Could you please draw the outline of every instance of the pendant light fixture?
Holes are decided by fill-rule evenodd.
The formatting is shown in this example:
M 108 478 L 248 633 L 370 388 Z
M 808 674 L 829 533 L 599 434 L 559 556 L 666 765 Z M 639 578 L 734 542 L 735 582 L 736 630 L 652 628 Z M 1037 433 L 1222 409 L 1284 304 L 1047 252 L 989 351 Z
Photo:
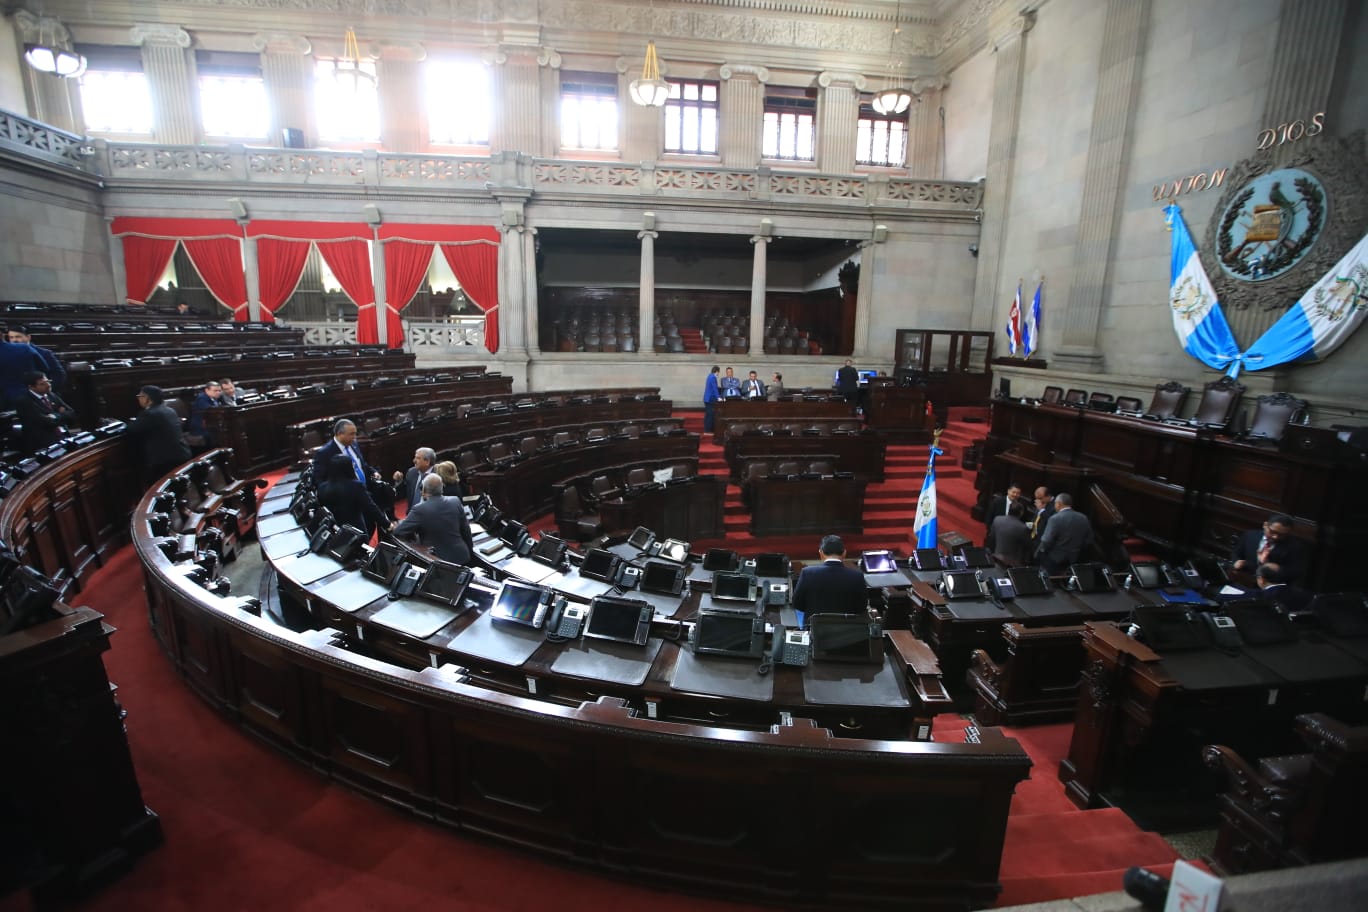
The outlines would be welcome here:
M 894 115 L 901 114 L 907 110 L 913 99 L 912 93 L 902 85 L 898 75 L 900 64 L 895 58 L 895 48 L 896 38 L 900 34 L 901 8 L 901 0 L 898 1 L 895 14 L 895 23 L 890 38 L 889 57 L 883 90 L 876 94 L 872 102 L 873 109 L 881 115 Z
M 37 41 L 25 43 L 24 56 L 27 63 L 36 70 L 64 78 L 77 78 L 85 72 L 87 63 L 86 58 L 70 49 L 68 31 L 54 18 L 42 17 L 37 20 L 38 32 Z

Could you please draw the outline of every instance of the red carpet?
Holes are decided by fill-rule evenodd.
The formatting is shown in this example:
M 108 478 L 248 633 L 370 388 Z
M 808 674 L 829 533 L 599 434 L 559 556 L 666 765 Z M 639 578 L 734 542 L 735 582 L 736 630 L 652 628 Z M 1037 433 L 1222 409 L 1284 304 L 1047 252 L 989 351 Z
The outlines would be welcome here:
M 129 547 L 94 577 L 85 601 L 118 628 L 105 662 L 127 712 L 129 739 L 146 803 L 162 817 L 167 843 L 141 860 L 131 872 L 79 907 L 91 910 L 197 910 L 279 909 L 342 912 L 428 908 L 464 912 L 543 912 L 551 902 L 558 911 L 652 908 L 660 912 L 757 908 L 655 890 L 592 874 L 430 826 L 329 782 L 258 742 L 218 716 L 187 689 L 159 651 L 148 628 L 140 567 Z M 1079 812 L 1066 799 L 1054 773 L 1068 745 L 1070 727 L 1065 724 L 1012 731 L 1037 764 L 1014 798 L 1003 859 L 1003 905 L 1119 889 L 1121 874 L 1131 864 L 1162 866 L 1177 857 L 1161 838 L 1139 831 L 1121 812 Z M 967 509 L 974 495 L 972 477 L 944 467 L 939 473 L 940 529 L 970 529 Z M 852 538 L 852 548 L 899 538 L 905 553 L 911 522 L 905 519 Z M 935 729 L 937 740 L 963 739 L 964 719 L 939 716 Z M 920 469 L 879 485 L 899 494 L 921 487 Z M 805 537 L 785 545 L 798 558 L 817 545 Z M 958 438 L 947 434 L 947 457 L 958 456 Z

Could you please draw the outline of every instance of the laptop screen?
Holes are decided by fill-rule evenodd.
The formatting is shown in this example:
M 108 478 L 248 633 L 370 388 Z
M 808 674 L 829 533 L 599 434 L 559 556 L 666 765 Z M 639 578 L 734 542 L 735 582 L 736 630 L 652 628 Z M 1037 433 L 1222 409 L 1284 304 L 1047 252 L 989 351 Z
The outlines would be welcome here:
M 694 648 L 696 654 L 703 654 L 748 657 L 758 657 L 763 649 L 763 633 L 757 635 L 756 626 L 764 624 L 759 619 L 737 614 L 713 613 L 704 611 L 699 615 L 694 632 Z
M 618 556 L 607 550 L 594 548 L 587 551 L 579 571 L 581 576 L 605 582 L 613 582 L 621 561 Z
M 541 628 L 544 622 L 545 610 L 543 599 L 545 592 L 541 587 L 533 586 L 507 579 L 503 584 L 489 612 L 492 618 L 509 621 L 533 628 Z
M 790 560 L 787 554 L 779 553 L 762 553 L 755 556 L 755 574 L 759 577 L 786 578 L 790 576 Z
M 894 558 L 890 551 L 871 551 L 862 553 L 861 561 L 863 572 L 870 573 L 893 572 L 897 570 Z
M 471 571 L 465 567 L 437 560 L 428 569 L 417 590 L 418 594 L 443 604 L 453 604 L 460 599 L 472 577 Z
M 678 595 L 682 590 L 685 573 L 683 566 L 657 561 L 648 561 L 645 566 L 641 579 L 640 588 L 644 591 L 667 595 Z
M 873 624 L 867 616 L 830 614 L 818 614 L 809 618 L 813 661 L 864 662 L 876 662 L 881 660 L 882 635 L 877 625 Z M 878 631 L 877 639 L 873 631 Z
M 380 542 L 362 571 L 365 576 L 377 582 L 388 585 L 397 569 L 405 562 L 403 548 L 391 542 Z
M 645 645 L 653 612 L 650 604 L 642 600 L 601 596 L 592 600 L 584 636 L 640 645 Z
M 745 573 L 719 572 L 714 574 L 712 596 L 716 600 L 721 600 L 754 602 L 757 594 L 755 578 Z
M 1042 578 L 1040 570 L 1030 567 L 1015 567 L 1008 570 L 1008 575 L 1018 596 L 1039 596 L 1049 594 L 1051 590 L 1047 578 Z

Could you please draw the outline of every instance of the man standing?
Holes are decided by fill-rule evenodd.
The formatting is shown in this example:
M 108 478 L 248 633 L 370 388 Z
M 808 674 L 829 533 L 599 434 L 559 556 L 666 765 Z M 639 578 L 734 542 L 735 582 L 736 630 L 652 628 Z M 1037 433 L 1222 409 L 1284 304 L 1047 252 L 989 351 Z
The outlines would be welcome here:
M 1280 572 L 1281 581 L 1292 586 L 1303 584 L 1309 562 L 1308 549 L 1304 542 L 1292 535 L 1294 520 L 1286 514 L 1273 514 L 1263 524 L 1262 529 L 1245 532 L 1238 541 L 1233 554 L 1235 569 L 1253 573 L 1260 565 L 1273 564 Z
M 720 396 L 720 389 L 718 377 L 720 370 L 719 365 L 713 365 L 705 383 L 705 388 L 703 396 L 704 412 L 704 433 L 713 433 L 715 426 L 716 404 Z
M 770 401 L 778 401 L 782 395 L 784 390 L 781 373 L 776 371 L 766 391 L 766 398 Z
M 1066 493 L 1057 494 L 1054 502 L 1055 512 L 1047 524 L 1036 551 L 1041 566 L 1052 575 L 1060 575 L 1072 564 L 1078 562 L 1086 546 L 1092 539 L 1093 534 L 1091 524 L 1087 518 L 1073 509 L 1072 496 Z
M 734 376 L 733 368 L 729 366 L 725 371 L 725 375 L 720 382 L 720 388 L 721 398 L 728 399 L 740 398 L 741 394 L 741 384 L 739 379 Z
M 847 359 L 842 367 L 837 371 L 837 391 L 852 405 L 858 404 L 859 394 L 859 372 L 853 367 L 851 359 Z
M 1042 485 L 1036 488 L 1034 494 L 1035 515 L 1032 521 L 1031 538 L 1038 541 L 1044 531 L 1049 519 L 1054 513 L 1053 499 L 1047 487 Z
M 25 377 L 28 388 L 27 393 L 14 405 L 22 426 L 19 446 L 26 453 L 32 453 L 56 443 L 76 421 L 76 413 L 53 392 L 51 383 L 46 375 L 40 372 L 31 372 Z
M 758 378 L 757 371 L 751 370 L 746 381 L 743 389 L 744 397 L 748 400 L 760 400 L 765 398 L 765 388 L 763 383 Z
M 993 516 L 985 541 L 985 549 L 1011 565 L 1022 565 L 1029 562 L 1031 554 L 1030 528 L 1024 522 L 1024 503 L 1018 500 L 1011 503 L 1006 514 Z
M 1005 495 L 1001 494 L 995 495 L 991 500 L 985 516 L 985 525 L 990 528 L 997 517 L 1007 515 L 1012 504 L 1020 503 L 1022 507 L 1022 515 L 1024 519 L 1027 505 L 1022 498 L 1022 488 L 1017 483 L 1009 483 Z
M 33 344 L 27 325 L 17 325 L 9 328 L 6 335 L 8 342 L 29 345 L 39 354 L 44 366 L 44 372 L 51 382 L 52 388 L 60 391 L 64 386 L 67 373 L 62 363 L 52 351 L 43 347 Z
M 793 593 L 793 606 L 798 615 L 800 626 L 806 627 L 808 614 L 833 613 L 859 615 L 868 610 L 868 598 L 864 576 L 857 570 L 845 565 L 845 545 L 838 535 L 827 535 L 821 541 L 819 548 L 820 565 L 805 567 L 798 576 Z
M 148 486 L 178 466 L 190 460 L 191 452 L 184 439 L 180 417 L 169 407 L 164 404 L 164 392 L 158 387 L 149 385 L 142 388 L 137 395 L 137 400 L 143 411 L 138 415 L 127 421 L 128 434 L 139 443 L 142 458 L 144 486 Z
M 345 455 L 350 459 L 358 479 L 363 483 L 379 507 L 392 519 L 394 503 L 394 490 L 392 486 L 384 483 L 379 472 L 365 462 L 355 442 L 357 435 L 356 425 L 348 419 L 341 419 L 334 424 L 333 439 L 316 450 L 312 462 L 313 475 L 316 485 L 328 477 L 330 459 L 336 455 Z
M 434 449 L 423 447 L 415 450 L 412 467 L 408 469 L 406 474 L 396 471 L 393 476 L 396 487 L 396 497 L 403 497 L 411 511 L 422 499 L 421 482 L 431 472 L 436 461 L 436 455 Z
M 421 500 L 393 530 L 395 538 L 407 538 L 418 534 L 424 543 L 430 546 L 438 559 L 459 564 L 469 564 L 474 547 L 472 535 L 463 504 L 459 498 L 442 496 L 443 480 L 435 473 L 429 473 L 423 480 L 421 486 Z

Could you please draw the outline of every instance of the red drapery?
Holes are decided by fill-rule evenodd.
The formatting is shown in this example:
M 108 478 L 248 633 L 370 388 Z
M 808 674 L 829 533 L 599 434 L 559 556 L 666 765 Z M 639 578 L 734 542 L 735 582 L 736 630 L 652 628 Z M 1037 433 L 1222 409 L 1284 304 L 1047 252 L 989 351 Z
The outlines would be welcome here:
M 498 349 L 498 256 L 499 234 L 497 229 L 489 226 L 471 226 L 394 223 L 380 226 L 379 236 L 386 245 L 387 294 L 392 347 L 395 333 L 403 330 L 398 314 L 411 300 L 421 282 L 420 274 L 405 295 L 405 286 L 397 285 L 392 274 L 390 251 L 417 246 L 439 245 L 466 293 L 486 315 L 486 347 L 492 353 Z M 470 251 L 454 259 L 447 247 Z M 469 287 L 461 269 L 466 270 L 475 287 Z M 410 260 L 417 255 L 407 251 L 403 256 Z M 396 307 L 395 301 L 404 302 Z
M 416 243 L 403 240 L 390 240 L 384 247 L 385 265 L 387 346 L 393 349 L 403 348 L 404 339 L 400 312 L 413 298 L 426 275 L 432 254 L 432 245 L 427 243 Z M 398 307 L 394 302 L 402 302 Z
M 357 340 L 358 344 L 373 345 L 378 343 L 378 329 L 373 282 L 370 264 L 370 251 L 365 241 L 359 240 L 316 241 L 320 253 L 341 285 L 342 289 L 358 306 L 357 323 Z
M 302 275 L 310 246 L 310 241 L 287 240 L 263 237 L 256 240 L 257 250 L 261 319 L 265 322 L 273 322 L 275 313 L 293 293 Z
M 372 228 L 362 223 L 313 222 L 268 220 L 252 220 L 247 226 L 247 236 L 257 240 L 259 280 L 263 319 L 269 320 L 297 286 L 307 256 L 308 242 L 313 242 L 348 296 L 358 307 L 357 339 L 361 344 L 375 344 L 378 340 L 374 312 L 374 291 L 366 242 L 373 237 Z M 297 257 L 298 266 L 291 265 Z
M 210 292 L 221 302 L 233 309 L 237 319 L 246 320 L 246 300 L 245 281 L 242 274 L 241 227 L 232 219 L 202 219 L 119 217 L 112 220 L 111 233 L 123 240 L 127 303 L 145 304 L 172 255 L 177 241 L 194 239 L 210 242 L 199 246 L 203 267 L 188 243 L 186 249 Z M 236 257 L 236 283 L 230 278 L 231 267 L 223 266 Z M 206 268 L 215 275 L 213 279 L 205 273 Z

